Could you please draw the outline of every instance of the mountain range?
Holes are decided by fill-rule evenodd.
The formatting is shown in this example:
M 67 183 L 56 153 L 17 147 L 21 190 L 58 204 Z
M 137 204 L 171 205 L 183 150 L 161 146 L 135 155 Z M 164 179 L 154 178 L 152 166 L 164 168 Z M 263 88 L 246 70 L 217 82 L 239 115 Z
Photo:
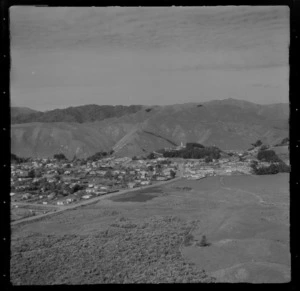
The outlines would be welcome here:
M 191 142 L 196 142 L 206 145 L 214 145 L 223 150 L 244 150 L 249 148 L 253 142 L 259 139 L 268 144 L 274 144 L 289 136 L 289 105 L 285 103 L 262 105 L 230 98 L 223 100 L 216 100 L 200 103 L 190 103 L 160 106 L 133 105 L 129 106 L 113 106 L 89 105 L 59 109 L 44 112 L 34 111 L 28 108 L 11 107 L 11 152 L 22 157 L 51 157 L 57 153 L 63 153 L 69 158 L 77 157 L 84 158 L 100 151 L 108 151 L 113 149 L 116 156 L 127 156 L 144 155 L 152 151 L 167 147 L 174 147 L 182 143 Z

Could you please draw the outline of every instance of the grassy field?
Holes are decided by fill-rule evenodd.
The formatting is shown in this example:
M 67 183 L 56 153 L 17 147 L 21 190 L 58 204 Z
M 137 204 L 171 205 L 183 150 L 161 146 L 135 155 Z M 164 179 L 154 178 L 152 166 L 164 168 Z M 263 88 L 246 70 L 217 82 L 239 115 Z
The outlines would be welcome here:
M 148 189 L 149 193 L 139 192 L 132 194 L 126 194 L 102 200 L 95 204 L 55 214 L 39 221 L 12 226 L 11 282 L 16 285 L 33 284 L 85 284 L 108 283 L 124 283 L 203 282 L 287 282 L 290 278 L 289 225 L 289 187 L 287 174 L 278 174 L 271 176 L 245 176 L 211 177 L 197 181 L 180 180 L 158 188 Z M 200 243 L 204 234 L 210 246 L 202 247 Z M 137 199 L 136 195 L 144 195 L 147 199 Z

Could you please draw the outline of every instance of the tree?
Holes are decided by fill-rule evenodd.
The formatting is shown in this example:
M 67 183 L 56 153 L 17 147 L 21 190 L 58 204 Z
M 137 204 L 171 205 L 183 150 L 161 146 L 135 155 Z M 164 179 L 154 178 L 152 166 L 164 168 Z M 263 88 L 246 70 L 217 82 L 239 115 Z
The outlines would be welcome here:
M 262 144 L 261 140 L 257 140 L 256 142 L 252 144 L 254 147 L 258 147 L 262 145 L 263 143 Z
M 170 175 L 172 179 L 174 179 L 176 175 L 176 172 L 175 171 L 171 169 L 170 171 Z
M 112 179 L 113 177 L 112 171 L 111 170 L 107 170 L 107 171 L 104 176 L 104 178 L 108 179 Z
M 153 152 L 151 152 L 147 157 L 147 159 L 155 159 L 155 156 Z
M 261 150 L 266 150 L 270 147 L 267 145 L 262 145 L 260 149 Z
M 205 158 L 205 163 L 209 163 L 213 161 L 214 160 L 210 157 L 212 156 L 209 156 Z
M 190 142 L 191 143 L 186 143 L 186 148 L 204 148 L 206 147 L 201 144 L 200 143 Z
M 32 169 L 28 172 L 28 177 L 33 178 L 35 178 L 35 171 L 36 170 Z
M 63 160 L 67 160 L 67 159 L 64 154 L 60 153 L 61 154 L 56 154 L 54 155 L 54 159 L 61 161 Z
M 260 150 L 257 155 L 257 159 L 262 161 L 271 162 L 281 162 L 281 159 L 276 155 L 275 151 L 271 150 Z
M 199 245 L 202 247 L 205 247 L 210 245 L 211 244 L 207 242 L 207 239 L 205 235 L 203 235 Z

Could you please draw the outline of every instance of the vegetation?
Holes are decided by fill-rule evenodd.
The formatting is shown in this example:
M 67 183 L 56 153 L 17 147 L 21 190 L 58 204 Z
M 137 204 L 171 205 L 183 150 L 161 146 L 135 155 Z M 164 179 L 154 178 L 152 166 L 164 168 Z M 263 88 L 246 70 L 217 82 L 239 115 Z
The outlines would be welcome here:
M 117 218 L 113 223 L 104 229 L 100 229 L 89 234 L 61 234 L 54 235 L 30 234 L 25 238 L 13 238 L 12 243 L 11 270 L 11 279 L 14 285 L 29 285 L 36 284 L 40 285 L 57 284 L 86 284 L 109 283 L 189 283 L 214 282 L 213 278 L 209 277 L 206 273 L 184 260 L 179 250 L 183 238 L 189 231 L 191 227 L 190 223 L 173 216 L 157 216 L 141 220 L 132 220 L 122 217 Z M 107 210 L 100 210 L 98 215 L 104 216 Z
M 261 146 L 263 144 L 261 140 L 257 140 L 255 143 L 251 144 L 252 146 L 257 147 Z
M 28 160 L 27 158 L 23 158 L 19 157 L 16 155 L 12 153 L 11 154 L 11 162 L 14 163 L 23 163 L 28 161 Z
M 277 162 L 273 162 L 268 166 L 266 166 L 258 167 L 258 162 L 256 161 L 252 161 L 252 163 L 250 165 L 253 173 L 257 175 L 265 175 L 281 173 L 286 173 L 290 172 L 290 166 L 286 165 L 283 161 L 279 159 L 281 161 Z
M 176 174 L 176 172 L 171 169 L 170 171 L 170 175 L 172 179 L 175 178 Z
M 152 151 L 147 157 L 147 159 L 155 159 L 155 155 Z
M 203 247 L 210 246 L 210 242 L 209 244 L 205 235 L 203 235 L 201 240 L 199 244 L 197 244 L 201 247 Z
M 270 147 L 267 145 L 262 145 L 260 149 L 261 151 L 266 150 Z
M 279 143 L 275 145 L 275 147 L 280 146 L 290 145 L 289 144 L 289 138 L 287 137 L 285 138 Z
M 257 159 L 261 161 L 270 162 L 282 162 L 280 158 L 276 155 L 275 151 L 271 150 L 260 150 L 257 155 Z
M 262 167 L 257 167 L 253 165 L 251 165 L 251 167 L 253 171 L 254 174 L 259 175 L 265 175 L 281 173 L 286 173 L 290 172 L 290 166 L 286 165 L 283 161 L 282 163 L 272 163 L 268 166 Z
M 97 161 L 107 156 L 108 154 L 107 152 L 103 151 L 103 152 L 101 151 L 99 152 L 98 152 L 91 156 L 86 159 L 89 161 Z
M 214 160 L 210 157 L 212 156 L 209 156 L 205 158 L 205 163 L 209 163 L 213 161 Z
M 198 143 L 190 142 L 191 143 L 186 143 L 186 147 L 187 149 L 194 148 L 205 148 L 205 146 L 202 146 L 204 145 Z
M 67 160 L 67 159 L 63 153 L 59 153 L 61 154 L 56 154 L 52 157 L 55 159 L 59 161 Z
M 11 116 L 11 123 L 14 124 L 20 123 L 39 122 L 76 122 L 80 123 L 87 122 L 98 121 L 103 120 L 107 118 L 118 117 L 129 114 L 135 113 L 143 108 L 139 105 L 124 106 L 122 105 L 115 106 L 107 105 L 83 105 L 85 106 L 71 107 L 63 109 L 57 109 L 44 112 L 35 112 L 28 114 L 24 114 L 20 113 L 13 116 Z
M 201 147 L 202 145 L 199 146 L 199 144 L 196 146 L 190 146 L 183 149 L 179 150 L 164 151 L 163 154 L 164 157 L 171 158 L 177 157 L 187 159 L 200 159 L 208 157 L 212 160 L 213 159 L 218 159 L 222 156 L 220 155 L 221 151 L 219 148 L 213 146 L 209 147 Z

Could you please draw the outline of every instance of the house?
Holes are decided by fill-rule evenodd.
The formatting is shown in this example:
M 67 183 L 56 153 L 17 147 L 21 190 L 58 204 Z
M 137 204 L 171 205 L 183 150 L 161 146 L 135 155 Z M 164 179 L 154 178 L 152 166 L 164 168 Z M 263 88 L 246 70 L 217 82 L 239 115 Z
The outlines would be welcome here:
M 81 197 L 84 199 L 88 199 L 92 196 L 90 195 L 85 195 Z
M 130 187 L 131 189 L 135 187 L 136 185 L 136 183 L 129 183 L 127 184 L 129 189 Z
M 67 204 L 71 203 L 75 200 L 72 198 L 67 198 L 66 201 Z
M 152 183 L 149 181 L 141 181 L 140 184 L 143 185 L 149 185 Z
M 22 195 L 22 199 L 25 199 L 23 200 L 31 198 L 32 195 L 28 193 L 26 193 Z

